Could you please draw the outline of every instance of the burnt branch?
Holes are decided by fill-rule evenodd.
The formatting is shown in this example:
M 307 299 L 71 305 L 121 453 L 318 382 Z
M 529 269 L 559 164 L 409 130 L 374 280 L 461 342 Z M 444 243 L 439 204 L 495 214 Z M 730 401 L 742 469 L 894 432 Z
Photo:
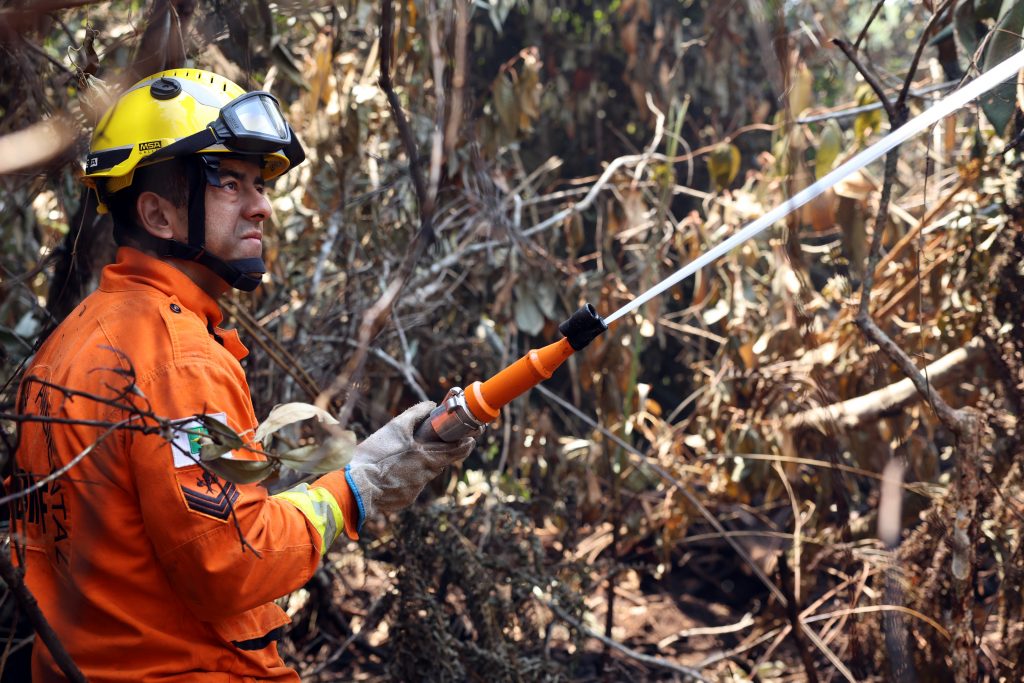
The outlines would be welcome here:
M 68 679 L 77 683 L 86 683 L 87 680 L 70 656 L 40 608 L 38 603 L 24 582 L 24 570 L 14 566 L 6 553 L 0 552 L 0 576 L 11 592 L 23 612 L 29 620 L 38 636 L 46 646 L 57 665 Z
M 419 204 L 420 226 L 394 276 L 377 301 L 365 311 L 358 330 L 358 347 L 345 367 L 328 388 L 317 397 L 315 405 L 325 409 L 341 391 L 349 387 L 361 375 L 371 343 L 384 327 L 414 268 L 434 238 L 433 220 L 435 209 L 435 197 L 429 190 L 421 168 L 420 157 L 413 134 L 393 84 L 391 75 L 394 14 L 392 0 L 383 0 L 381 12 L 380 49 L 380 71 L 379 84 L 385 93 L 409 161 L 409 169 Z M 328 426 L 332 433 L 344 429 L 348 423 L 359 392 L 350 390 L 338 417 L 339 424 Z M 443 159 L 441 154 L 435 154 L 430 162 L 438 167 L 430 172 L 432 176 L 437 174 Z M 434 135 L 444 135 L 438 127 Z
M 969 408 L 954 409 L 932 389 L 932 384 L 917 367 L 908 353 L 898 346 L 876 323 L 871 316 L 870 303 L 875 271 L 880 260 L 882 240 L 886 227 L 892 188 L 896 181 L 896 169 L 900 148 L 896 147 L 887 155 L 883 183 L 855 322 L 867 339 L 876 344 L 913 384 L 929 404 L 942 424 L 954 435 L 957 476 L 952 487 L 956 510 L 950 543 L 952 559 L 950 566 L 957 597 L 953 605 L 952 652 L 954 676 L 959 683 L 976 680 L 979 673 L 977 628 L 974 619 L 977 543 L 980 524 L 978 518 L 978 498 L 980 494 L 981 420 L 978 412 Z M 905 122 L 907 113 L 906 100 L 923 49 L 935 27 L 952 3 L 948 0 L 933 15 L 923 32 L 909 70 L 895 102 L 889 103 L 880 85 L 867 68 L 857 60 L 854 51 L 840 41 L 835 42 L 876 91 L 889 117 L 891 128 L 895 129 Z

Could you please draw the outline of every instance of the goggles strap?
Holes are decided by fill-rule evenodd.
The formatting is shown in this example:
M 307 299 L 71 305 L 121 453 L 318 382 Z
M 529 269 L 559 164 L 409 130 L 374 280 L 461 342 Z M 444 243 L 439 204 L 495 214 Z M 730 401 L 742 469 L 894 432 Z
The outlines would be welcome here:
M 212 146 L 221 142 L 212 128 L 209 127 L 176 141 L 169 145 L 154 152 L 141 160 L 148 164 L 157 161 L 177 157 L 186 157 L 194 154 L 205 148 Z
M 241 259 L 228 262 L 214 256 L 208 252 L 204 252 L 193 259 L 213 272 L 232 287 L 239 290 L 249 292 L 254 290 L 262 283 L 262 276 L 265 271 L 265 265 L 262 258 Z
M 201 254 L 205 247 L 205 189 L 211 175 L 209 162 L 203 157 L 189 158 L 185 165 L 188 188 L 188 206 L 187 210 L 188 226 L 188 247 L 194 250 L 195 257 Z M 219 185 L 219 178 L 215 184 Z
M 295 131 L 291 131 L 291 141 L 281 150 L 289 162 L 289 169 L 294 168 L 303 162 L 306 157 L 304 149 L 294 132 Z
M 262 258 L 254 258 L 226 261 L 215 256 L 205 250 L 205 226 L 206 208 L 205 204 L 206 186 L 220 187 L 219 160 L 215 155 L 202 155 L 189 160 L 186 166 L 187 180 L 189 188 L 188 208 L 189 236 L 187 245 L 171 240 L 167 240 L 167 254 L 173 257 L 195 261 L 209 269 L 232 287 L 244 291 L 252 291 L 261 283 L 266 267 Z

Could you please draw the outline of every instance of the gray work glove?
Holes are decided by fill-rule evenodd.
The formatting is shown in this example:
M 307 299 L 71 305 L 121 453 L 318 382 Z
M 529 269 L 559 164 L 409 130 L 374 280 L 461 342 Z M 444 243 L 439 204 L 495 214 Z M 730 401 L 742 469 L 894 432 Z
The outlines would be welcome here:
M 423 488 L 447 466 L 460 462 L 468 456 L 476 442 L 470 436 L 457 443 L 437 442 L 422 443 L 414 439 L 414 431 L 437 404 L 426 400 L 411 407 L 357 445 L 353 457 L 345 469 L 346 478 L 359 505 L 361 514 L 360 524 L 376 512 L 394 512 L 412 504 Z

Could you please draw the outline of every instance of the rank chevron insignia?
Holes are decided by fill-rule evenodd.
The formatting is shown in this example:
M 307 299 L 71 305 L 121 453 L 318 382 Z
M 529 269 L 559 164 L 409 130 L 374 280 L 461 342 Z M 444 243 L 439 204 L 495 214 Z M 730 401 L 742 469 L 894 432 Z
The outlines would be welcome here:
M 224 521 L 230 516 L 232 505 L 237 501 L 239 494 L 234 483 L 229 482 L 224 485 L 216 495 L 206 493 L 181 485 L 187 506 L 192 510 Z

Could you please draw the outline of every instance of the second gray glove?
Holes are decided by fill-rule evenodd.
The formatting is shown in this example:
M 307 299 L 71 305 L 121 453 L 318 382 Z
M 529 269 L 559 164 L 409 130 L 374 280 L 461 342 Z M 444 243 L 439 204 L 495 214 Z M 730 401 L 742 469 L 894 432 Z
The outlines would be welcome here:
M 456 443 L 437 442 L 421 443 L 414 438 L 414 430 L 429 414 L 436 404 L 428 400 L 415 405 L 393 419 L 358 445 L 350 462 L 345 469 L 346 478 L 359 505 L 361 514 L 360 527 L 363 520 L 377 512 L 392 512 L 410 506 L 425 486 L 447 466 L 460 462 L 469 455 L 475 443 L 474 438 L 466 438 Z

